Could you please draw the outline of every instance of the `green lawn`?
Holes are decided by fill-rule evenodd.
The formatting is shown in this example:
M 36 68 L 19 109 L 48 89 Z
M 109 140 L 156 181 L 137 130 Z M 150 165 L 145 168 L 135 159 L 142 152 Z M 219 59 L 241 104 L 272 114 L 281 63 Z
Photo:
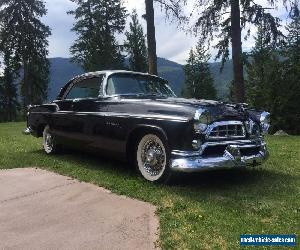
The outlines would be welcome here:
M 300 221 L 300 137 L 293 136 L 281 137 L 267 137 L 270 153 L 270 160 L 259 169 L 218 171 L 193 175 L 184 175 L 180 181 L 170 186 L 162 185 L 154 185 L 145 181 L 123 163 L 103 159 L 94 155 L 69 151 L 64 154 L 53 156 L 48 156 L 41 150 L 41 139 L 22 135 L 21 131 L 24 127 L 25 123 L 8 123 L 0 125 L 0 168 L 33 167 L 38 167 L 69 176 L 107 188 L 114 192 L 150 202 L 157 206 L 157 212 L 160 219 L 160 244 L 163 249 L 234 249 L 239 248 L 239 234 L 249 233 L 258 234 L 262 233 L 287 234 L 297 233 L 299 245 Z

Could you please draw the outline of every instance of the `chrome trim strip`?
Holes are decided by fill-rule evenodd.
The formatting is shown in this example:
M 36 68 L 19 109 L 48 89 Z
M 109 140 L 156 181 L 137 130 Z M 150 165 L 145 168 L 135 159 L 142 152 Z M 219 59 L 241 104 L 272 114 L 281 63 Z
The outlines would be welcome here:
M 198 151 L 184 151 L 176 150 L 172 150 L 171 155 L 177 156 L 190 157 L 195 156 L 199 156 L 200 154 L 200 152 Z
M 163 120 L 179 122 L 187 122 L 190 120 L 187 118 L 180 117 L 174 116 L 160 115 L 150 114 L 152 115 L 146 114 L 147 115 L 141 114 L 131 114 L 127 113 L 107 112 L 100 112 L 102 111 L 96 112 L 85 112 L 67 111 L 47 112 L 37 111 L 35 111 L 30 113 L 43 114 L 65 114 L 84 115 L 97 115 L 110 117 L 127 118 L 141 118 L 146 119 Z

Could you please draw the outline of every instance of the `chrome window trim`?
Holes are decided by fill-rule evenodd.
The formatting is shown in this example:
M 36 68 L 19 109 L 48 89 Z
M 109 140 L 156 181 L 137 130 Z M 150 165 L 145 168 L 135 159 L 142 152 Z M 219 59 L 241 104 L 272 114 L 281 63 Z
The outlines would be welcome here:
M 101 97 L 103 97 L 103 89 L 104 81 L 106 78 L 106 74 L 101 74 L 97 75 L 90 75 L 86 76 L 82 75 L 78 77 L 73 79 L 63 94 L 62 98 L 60 99 L 63 101 L 73 101 L 77 99 L 84 99 L 82 100 L 89 99 L 98 99 L 95 97 L 81 98 L 67 99 L 66 97 L 69 93 L 70 91 L 76 84 L 89 79 L 98 78 L 99 80 L 99 93 L 98 98 Z
M 117 97 L 120 95 L 108 95 L 107 92 L 107 86 L 109 78 L 113 76 L 113 75 L 120 74 L 136 75 L 152 77 L 159 79 L 165 82 L 166 82 L 166 87 L 171 91 L 175 98 L 176 97 L 177 97 L 173 90 L 171 88 L 168 81 L 165 79 L 155 75 L 147 74 L 149 73 L 136 72 L 118 71 L 113 71 L 106 74 L 103 80 L 103 85 L 102 90 L 103 96 L 100 97 L 107 97 L 105 98 L 112 97 Z

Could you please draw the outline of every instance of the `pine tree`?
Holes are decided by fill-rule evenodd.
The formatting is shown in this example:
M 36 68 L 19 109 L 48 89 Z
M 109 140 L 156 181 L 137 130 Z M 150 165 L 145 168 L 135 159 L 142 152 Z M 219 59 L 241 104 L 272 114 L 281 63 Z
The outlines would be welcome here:
M 291 22 L 287 26 L 288 33 L 287 37 L 286 46 L 283 52 L 283 56 L 285 59 L 282 63 L 282 86 L 280 89 L 280 111 L 279 116 L 281 117 L 280 124 L 282 128 L 291 133 L 296 134 L 300 134 L 300 109 L 299 111 L 300 103 L 300 15 L 299 6 L 295 3 L 292 8 L 290 14 Z
M 277 45 L 270 43 L 267 37 L 267 27 L 263 23 L 259 26 L 255 41 L 255 46 L 249 55 L 246 65 L 247 78 L 246 81 L 246 101 L 253 107 L 259 110 L 266 110 L 272 113 L 271 114 L 273 128 L 276 123 L 275 121 L 279 116 L 279 112 L 281 96 L 282 80 L 282 69 Z
M 126 41 L 124 42 L 124 46 L 129 56 L 129 61 L 130 69 L 134 71 L 143 72 L 147 72 L 148 68 L 147 67 L 147 50 L 145 42 L 145 37 L 142 26 L 141 25 L 138 20 L 138 16 L 136 10 L 134 10 L 131 16 L 130 29 L 130 30 L 125 33 L 126 37 Z
M 197 45 L 195 51 L 192 49 L 190 50 L 189 57 L 187 61 L 187 66 L 186 64 L 184 68 L 185 74 L 185 83 L 184 96 L 189 98 L 204 99 L 216 99 L 216 90 L 213 84 L 213 79 L 210 72 L 208 61 L 210 57 L 203 45 L 201 40 Z
M 300 13 L 299 6 L 295 3 L 292 8 L 289 15 L 291 19 L 291 21 L 287 26 L 288 35 L 287 38 L 287 51 L 286 56 L 287 54 L 291 61 L 292 60 L 294 64 L 299 66 L 300 62 Z
M 248 78 L 246 83 L 247 97 L 247 101 L 252 106 L 258 109 L 268 110 L 271 114 L 271 123 L 273 132 L 282 129 L 289 133 L 296 134 L 300 134 L 300 113 L 299 109 L 300 103 L 300 66 L 299 55 L 300 51 L 299 46 L 300 42 L 299 29 L 300 31 L 299 12 L 296 8 L 292 10 L 291 15 L 292 22 L 287 26 L 288 34 L 286 44 L 283 48 L 271 43 L 267 36 L 266 27 L 261 26 L 255 39 L 256 41 L 255 46 L 250 56 L 247 66 L 247 72 Z
M 81 65 L 85 71 L 92 71 L 110 69 L 119 69 L 123 68 L 124 58 L 121 53 L 122 47 L 118 45 L 115 37 L 116 33 L 122 33 L 125 27 L 126 15 L 126 10 L 122 5 L 121 0 L 71 0 L 79 5 L 78 6 L 75 11 L 67 12 L 73 15 L 76 21 L 72 29 L 78 36 L 75 42 L 70 49 L 70 51 L 73 56 L 73 60 Z
M 261 25 L 258 29 L 257 35 L 255 38 L 255 46 L 249 55 L 249 61 L 246 68 L 248 78 L 246 82 L 246 99 L 249 104 L 256 107 L 261 109 L 269 106 L 269 96 L 267 93 L 272 86 L 270 86 L 270 72 L 274 71 L 270 67 L 277 59 L 273 49 L 268 42 L 266 36 L 267 31 L 265 26 Z
M 49 27 L 43 24 L 40 19 L 46 14 L 44 2 L 40 0 L 2 0 L 0 3 L 0 21 L 1 25 L 0 30 L 0 50 L 5 51 L 8 47 L 10 50 L 10 60 L 13 65 L 18 65 L 23 72 L 21 79 L 21 84 L 24 108 L 28 105 L 41 103 L 47 95 L 48 76 L 49 66 L 47 58 L 48 52 L 47 48 L 48 44 L 47 38 L 51 33 Z
M 10 55 L 10 51 L 6 50 L 3 58 L 4 68 L 3 74 L 0 78 L 0 121 L 11 121 L 16 120 L 17 115 L 17 111 L 19 107 L 19 104 L 17 98 L 17 87 L 15 83 L 15 81 L 18 76 L 18 65 L 14 65 L 14 61 L 12 60 L 11 59 Z

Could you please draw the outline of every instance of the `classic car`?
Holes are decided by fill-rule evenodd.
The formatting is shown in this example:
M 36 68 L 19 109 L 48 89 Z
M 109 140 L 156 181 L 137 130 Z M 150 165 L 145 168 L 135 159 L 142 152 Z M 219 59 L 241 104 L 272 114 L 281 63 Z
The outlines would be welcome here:
M 268 131 L 270 113 L 250 109 L 244 104 L 234 104 L 215 101 L 178 98 L 171 89 L 167 81 L 159 77 L 144 73 L 124 71 L 101 71 L 83 74 L 72 79 L 62 88 L 57 98 L 49 104 L 37 105 L 28 107 L 27 126 L 23 133 L 43 138 L 43 148 L 47 154 L 57 153 L 63 145 L 96 150 L 97 152 L 111 155 L 120 159 L 126 159 L 130 162 L 134 163 L 139 173 L 147 180 L 153 182 L 167 182 L 175 174 L 179 172 L 196 172 L 205 170 L 225 168 L 234 168 L 260 165 L 269 155 L 263 135 Z

